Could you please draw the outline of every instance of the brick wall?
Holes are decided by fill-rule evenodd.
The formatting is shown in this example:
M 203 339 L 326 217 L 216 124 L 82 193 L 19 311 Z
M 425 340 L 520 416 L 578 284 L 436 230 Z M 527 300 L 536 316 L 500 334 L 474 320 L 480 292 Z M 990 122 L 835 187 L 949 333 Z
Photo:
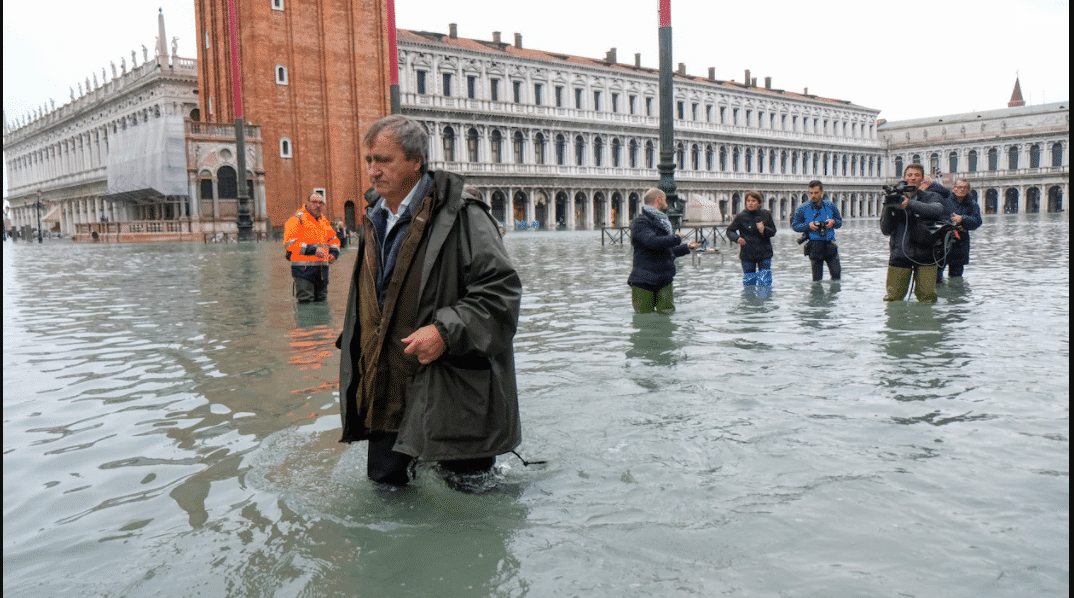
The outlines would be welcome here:
M 364 204 L 362 194 L 370 185 L 365 173 L 361 136 L 371 123 L 389 112 L 388 50 L 384 24 L 386 20 L 384 0 L 282 0 L 283 10 L 273 10 L 273 0 L 234 0 L 238 4 L 243 114 L 247 122 L 261 126 L 264 149 L 266 207 L 272 226 L 279 226 L 292 215 L 315 187 L 327 189 L 327 214 L 330 220 L 344 217 L 344 204 L 350 199 L 360 212 Z M 204 121 L 232 123 L 235 118 L 230 71 L 227 0 L 196 0 L 200 111 Z M 279 144 L 281 137 L 290 138 L 293 158 L 281 158 Z M 276 83 L 276 67 L 286 67 L 287 85 Z

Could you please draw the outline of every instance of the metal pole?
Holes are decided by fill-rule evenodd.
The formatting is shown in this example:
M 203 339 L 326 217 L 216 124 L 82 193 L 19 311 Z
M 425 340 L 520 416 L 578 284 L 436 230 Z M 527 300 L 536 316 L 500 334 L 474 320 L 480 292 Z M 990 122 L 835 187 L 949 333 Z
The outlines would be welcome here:
M 37 200 L 35 204 L 36 211 L 37 217 L 37 239 L 39 243 L 43 243 L 42 234 L 40 213 L 42 192 L 39 190 L 37 193 Z
M 235 0 L 229 0 L 229 22 L 231 71 L 235 120 L 236 149 L 237 159 L 237 197 L 238 205 L 236 223 L 238 241 L 252 241 L 253 222 L 250 212 L 249 199 L 246 174 L 245 130 L 242 108 L 237 22 L 238 18 Z
M 672 38 L 670 10 L 670 0 L 660 0 L 659 9 L 659 33 L 660 61 L 659 89 L 660 101 L 660 162 L 658 166 L 660 177 L 658 188 L 666 194 L 669 207 L 667 214 L 674 228 L 678 229 L 681 225 L 682 212 L 681 203 L 676 192 L 674 177 L 675 166 L 674 157 L 673 107 Z
M 399 83 L 399 75 L 397 45 L 397 34 L 395 17 L 394 0 L 387 0 L 387 36 L 389 48 L 390 101 L 390 114 L 401 114 L 401 103 Z

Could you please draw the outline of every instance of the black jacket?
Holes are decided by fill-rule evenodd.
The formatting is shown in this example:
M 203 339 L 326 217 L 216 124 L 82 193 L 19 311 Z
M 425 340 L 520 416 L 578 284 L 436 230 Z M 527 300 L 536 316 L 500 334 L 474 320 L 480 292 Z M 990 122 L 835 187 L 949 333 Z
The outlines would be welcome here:
M 759 209 L 755 211 L 744 210 L 737 214 L 727 229 L 727 237 L 730 242 L 737 243 L 738 238 L 743 238 L 747 243 L 740 247 L 740 257 L 741 261 L 756 262 L 771 259 L 773 255 L 771 239 L 776 233 L 776 229 L 771 212 L 765 209 Z M 764 233 L 758 232 L 756 225 L 759 221 L 764 223 Z
M 633 222 L 631 228 L 631 241 L 634 251 L 632 271 L 628 279 L 629 285 L 655 292 L 672 283 L 676 270 L 674 262 L 675 258 L 689 253 L 689 248 L 678 235 L 666 232 L 657 217 L 649 214 L 643 210 Z
M 904 210 L 888 206 L 884 207 L 881 212 L 880 222 L 881 232 L 890 238 L 889 243 L 890 254 L 889 265 L 903 267 L 909 266 L 908 262 L 921 265 L 930 265 L 936 262 L 933 244 L 915 242 L 913 231 L 928 223 L 943 220 L 948 214 L 940 195 L 919 190 L 909 201 L 908 207 Z M 909 237 L 906 231 L 911 231 Z

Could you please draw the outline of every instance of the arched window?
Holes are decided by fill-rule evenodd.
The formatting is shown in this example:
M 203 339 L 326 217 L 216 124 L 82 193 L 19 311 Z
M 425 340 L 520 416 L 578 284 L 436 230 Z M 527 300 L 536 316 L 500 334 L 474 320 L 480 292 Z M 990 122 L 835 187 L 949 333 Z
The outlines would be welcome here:
M 1011 146 L 1008 151 L 1008 170 L 1018 170 L 1018 162 L 1019 146 Z
M 895 158 L 895 176 L 901 178 L 903 174 L 904 164 L 903 157 L 899 156 Z
M 490 150 L 492 163 L 502 163 L 502 135 L 499 131 L 494 129 L 490 136 Z
M 793 150 L 791 156 L 791 174 L 798 174 L 799 155 L 798 150 Z
M 753 153 L 752 148 L 747 148 L 745 155 L 745 172 L 752 172 L 753 157 Z
M 930 154 L 929 163 L 929 174 L 935 174 L 940 172 L 940 160 L 938 152 L 934 152 Z
M 637 155 L 638 145 L 636 140 L 631 139 L 628 146 L 629 162 L 630 168 L 637 168 Z
M 1051 163 L 1052 167 L 1061 167 L 1063 162 L 1063 146 L 1061 142 L 1057 142 L 1052 145 L 1052 161 Z
M 968 154 L 967 161 L 968 172 L 976 172 L 978 165 L 978 152 L 975 150 L 970 150 Z
M 738 147 L 734 147 L 732 150 L 732 169 L 735 173 L 739 171 L 740 155 L 740 151 Z
M 1040 168 L 1040 157 L 1041 149 L 1039 144 L 1033 144 L 1030 149 L 1030 162 L 1029 167 L 1035 169 Z
M 914 154 L 912 157 L 911 163 L 923 164 L 922 161 L 921 156 L 918 154 Z
M 647 141 L 645 147 L 645 160 L 646 168 L 650 169 L 654 168 L 654 146 L 652 141 Z
M 598 136 L 594 140 L 594 166 L 603 166 L 603 142 L 602 138 Z
M 780 157 L 780 170 L 781 174 L 787 174 L 787 160 L 788 156 L 787 151 L 783 150 Z
M 237 179 L 235 169 L 226 165 L 217 170 L 217 181 L 218 197 L 224 199 L 233 199 L 237 198 Z
M 678 165 L 678 168 L 680 171 L 685 169 L 685 150 L 683 144 L 679 143 L 676 147 L 676 161 Z
M 721 145 L 719 151 L 719 167 L 720 171 L 727 171 L 727 150 L 726 146 Z
M 468 157 L 470 162 L 474 163 L 478 162 L 479 157 L 478 148 L 478 133 L 476 128 L 470 128 L 467 133 L 467 143 Z
M 279 143 L 279 154 L 281 158 L 291 158 L 293 154 L 292 153 L 292 144 L 289 138 L 285 137 L 281 137 Z
M 287 68 L 282 65 L 276 65 L 275 70 L 275 79 L 277 84 L 286 85 L 288 84 L 288 75 Z
M 705 151 L 705 167 L 707 171 L 712 171 L 714 167 L 714 150 L 712 144 L 707 144 Z
M 443 147 L 444 161 L 449 162 L 455 162 L 455 136 L 453 128 L 447 125 L 443 130 L 442 135 L 442 143 Z
M 951 151 L 948 156 L 949 160 L 949 173 L 956 173 L 959 171 L 958 166 L 958 155 L 957 151 Z
M 582 136 L 578 135 L 575 140 L 576 166 L 584 166 L 584 158 L 585 144 L 584 140 Z
M 700 170 L 700 149 L 697 144 L 693 144 L 691 150 L 691 161 L 693 170 Z
M 994 147 L 989 149 L 988 156 L 988 171 L 994 171 L 998 170 L 998 149 Z
M 521 165 L 524 161 L 524 139 L 523 135 L 520 131 L 516 131 L 513 136 L 513 144 L 515 163 Z
M 561 166 L 565 165 L 566 155 L 566 143 L 564 135 L 557 135 L 556 140 L 556 163 Z
M 545 151 L 546 141 L 544 135 L 539 132 L 535 135 L 534 144 L 535 163 L 541 165 L 545 164 Z
M 618 138 L 614 138 L 612 144 L 612 155 L 613 167 L 621 167 L 621 156 L 622 144 Z

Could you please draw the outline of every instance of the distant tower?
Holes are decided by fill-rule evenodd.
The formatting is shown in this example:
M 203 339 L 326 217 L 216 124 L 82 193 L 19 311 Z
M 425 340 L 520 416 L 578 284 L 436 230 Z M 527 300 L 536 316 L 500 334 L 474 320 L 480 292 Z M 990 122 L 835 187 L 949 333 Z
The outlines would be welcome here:
M 1018 77 L 1016 77 L 1016 81 L 1014 87 L 1011 98 L 1008 104 L 1008 107 L 1019 107 L 1025 105 L 1020 88 L 1020 85 Z
M 389 66 L 387 41 L 385 0 L 195 0 L 196 16 L 200 114 L 203 121 L 232 124 L 235 118 L 230 64 L 229 5 L 237 4 L 241 95 L 246 123 L 261 126 L 267 214 L 273 226 L 281 226 L 302 204 L 314 188 L 326 189 L 327 215 L 332 221 L 364 210 L 363 192 L 370 187 L 365 171 L 362 135 L 374 121 L 389 113 Z

